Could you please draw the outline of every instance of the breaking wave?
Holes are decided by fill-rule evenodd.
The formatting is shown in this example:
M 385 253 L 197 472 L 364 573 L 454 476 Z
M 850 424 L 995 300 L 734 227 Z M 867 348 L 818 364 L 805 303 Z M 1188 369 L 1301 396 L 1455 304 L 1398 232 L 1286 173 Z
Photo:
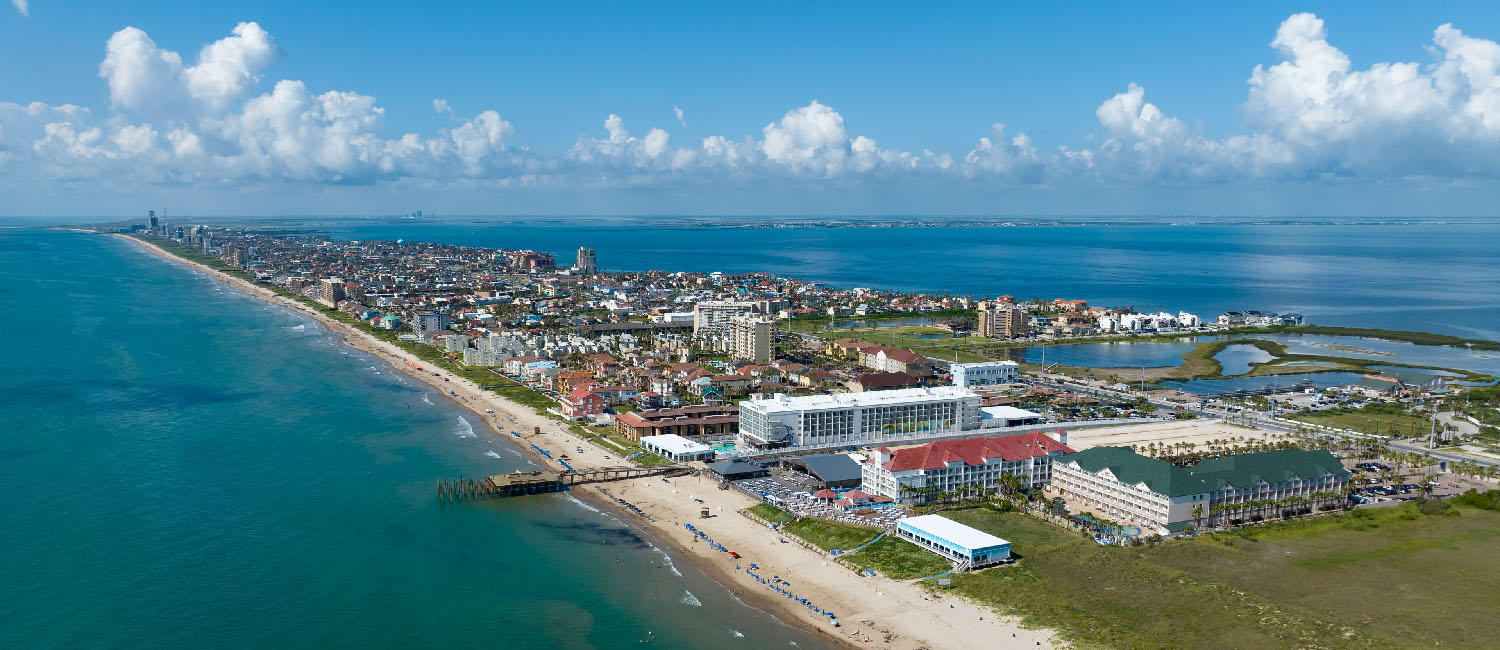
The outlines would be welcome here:
M 476 438 L 477 434 L 470 423 L 466 419 L 459 415 L 457 418 L 460 424 L 460 428 L 454 432 L 458 437 L 465 438 Z
M 686 605 L 698 607 L 702 607 L 702 602 L 693 594 L 689 591 L 685 591 L 685 595 L 681 600 L 682 603 Z

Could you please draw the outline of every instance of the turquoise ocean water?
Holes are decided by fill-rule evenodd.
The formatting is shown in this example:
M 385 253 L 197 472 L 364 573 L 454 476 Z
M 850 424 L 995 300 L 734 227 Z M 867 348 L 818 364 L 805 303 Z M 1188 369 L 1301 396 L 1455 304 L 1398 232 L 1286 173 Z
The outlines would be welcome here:
M 822 648 L 825 643 L 742 604 L 688 565 L 675 565 L 628 524 L 561 495 L 443 507 L 434 497 L 437 478 L 499 473 L 529 466 L 529 461 L 454 406 L 345 346 L 311 321 L 236 294 L 208 278 L 134 251 L 128 243 L 90 234 L 0 229 L 0 298 L 9 324 L 0 331 L 5 366 L 0 379 L 0 648 L 640 648 L 650 633 L 659 647 L 681 648 Z

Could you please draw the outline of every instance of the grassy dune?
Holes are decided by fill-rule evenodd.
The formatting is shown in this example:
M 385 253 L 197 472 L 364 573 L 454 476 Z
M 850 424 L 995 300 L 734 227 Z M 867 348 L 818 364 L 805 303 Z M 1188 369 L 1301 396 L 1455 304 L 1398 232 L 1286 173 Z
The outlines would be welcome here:
M 951 591 L 1020 615 L 1032 624 L 1053 627 L 1082 646 L 1127 649 L 1185 648 L 1258 649 L 1328 648 L 1494 648 L 1493 612 L 1500 608 L 1500 596 L 1487 579 L 1500 569 L 1500 513 L 1461 506 L 1436 514 L 1423 514 L 1413 503 L 1172 542 L 1154 547 L 1120 548 L 1103 546 L 1021 515 L 968 509 L 944 514 L 1012 541 L 1019 564 L 954 577 Z

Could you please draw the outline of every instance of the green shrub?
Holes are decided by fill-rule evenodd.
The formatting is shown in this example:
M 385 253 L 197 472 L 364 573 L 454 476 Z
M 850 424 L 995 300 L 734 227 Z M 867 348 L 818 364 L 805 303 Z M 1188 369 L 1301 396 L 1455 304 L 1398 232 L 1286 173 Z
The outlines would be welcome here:
M 1500 490 L 1492 490 L 1479 492 L 1473 488 L 1464 493 L 1452 499 L 1455 503 L 1467 506 L 1487 510 L 1500 511 Z
M 1441 514 L 1450 508 L 1448 502 L 1438 499 L 1425 499 L 1420 501 L 1418 507 L 1421 513 L 1425 515 L 1436 515 Z

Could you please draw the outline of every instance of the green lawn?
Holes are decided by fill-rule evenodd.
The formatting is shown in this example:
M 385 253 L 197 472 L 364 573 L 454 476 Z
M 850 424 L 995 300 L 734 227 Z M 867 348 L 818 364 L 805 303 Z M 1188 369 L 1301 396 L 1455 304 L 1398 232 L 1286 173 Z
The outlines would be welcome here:
M 880 530 L 876 528 L 811 518 L 807 518 L 799 522 L 792 522 L 781 527 L 782 531 L 796 536 L 826 551 L 834 549 L 852 549 L 871 540 L 879 534 Z
M 1023 515 L 977 509 L 945 512 L 946 516 L 1010 540 L 1019 563 L 952 577 L 952 592 L 1022 615 L 1030 624 L 1054 628 L 1080 645 L 1122 650 L 1168 648 L 1274 649 L 1287 648 L 1494 648 L 1493 612 L 1500 610 L 1500 595 L 1488 578 L 1500 570 L 1500 513 L 1465 507 L 1450 508 L 1454 514 L 1425 515 L 1411 504 L 1174 541 L 1154 547 L 1108 548 Z
M 888 577 L 899 580 L 907 580 L 931 576 L 952 569 L 951 563 L 934 554 L 898 537 L 888 535 L 856 553 L 839 557 L 839 562 L 857 570 L 872 569 Z
M 768 503 L 760 503 L 745 509 L 749 512 L 769 522 L 774 523 L 782 521 L 793 521 L 796 517 L 794 515 Z

